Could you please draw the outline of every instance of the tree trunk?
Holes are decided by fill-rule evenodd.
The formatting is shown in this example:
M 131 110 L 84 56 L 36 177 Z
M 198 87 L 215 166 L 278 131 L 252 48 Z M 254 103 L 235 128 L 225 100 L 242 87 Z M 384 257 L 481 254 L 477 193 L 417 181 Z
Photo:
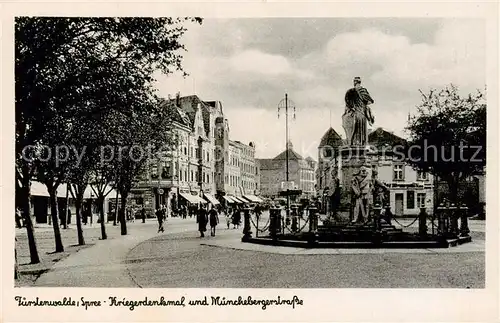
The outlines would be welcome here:
M 117 218 L 119 214 L 118 201 L 118 190 L 116 191 L 115 204 L 115 215 L 113 221 L 113 225 L 116 226 L 117 224 Z
M 18 266 L 17 249 L 17 237 L 15 237 L 15 260 L 14 275 L 14 279 L 17 280 L 19 275 L 18 273 L 19 269 Z
M 30 254 L 31 264 L 36 264 L 40 262 L 34 230 L 33 224 L 30 213 L 30 204 L 29 181 L 26 181 L 20 189 L 21 197 L 21 207 L 23 215 L 24 223 L 26 228 L 29 246 Z
M 49 196 L 50 202 L 51 214 L 53 229 L 54 229 L 55 247 L 55 252 L 64 252 L 64 249 L 61 236 L 60 231 L 58 220 L 58 211 L 57 200 L 56 189 L 53 189 L 49 191 L 50 198 Z
M 77 193 L 75 202 L 76 214 L 77 235 L 78 237 L 78 245 L 85 245 L 85 241 L 84 239 L 82 225 L 81 217 L 83 198 L 83 194 L 78 194 Z
M 97 201 L 99 209 L 100 217 L 101 236 L 102 241 L 103 240 L 106 240 L 107 238 L 106 230 L 104 220 L 105 222 L 104 203 L 104 197 L 98 197 Z
M 119 214 L 120 216 L 121 231 L 121 235 L 127 235 L 127 230 L 125 213 L 126 201 L 126 195 L 122 193 L 121 196 L 121 205 Z
M 69 189 L 68 184 L 69 186 L 68 182 L 66 185 L 66 193 L 65 202 L 64 215 L 62 216 L 63 226 L 64 229 L 67 229 L 67 223 L 69 204 Z

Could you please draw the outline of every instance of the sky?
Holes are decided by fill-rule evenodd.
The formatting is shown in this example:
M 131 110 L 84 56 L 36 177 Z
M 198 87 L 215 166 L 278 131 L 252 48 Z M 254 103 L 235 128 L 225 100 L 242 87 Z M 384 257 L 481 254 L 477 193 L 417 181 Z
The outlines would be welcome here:
M 182 40 L 186 46 L 183 65 L 189 76 L 184 78 L 178 74 L 158 76 L 157 88 L 163 97 L 180 92 L 182 96 L 195 94 L 205 101 L 220 100 L 230 126 L 230 139 L 256 143 L 256 158 L 272 158 L 285 149 L 285 121 L 283 111 L 278 114 L 278 106 L 286 92 L 296 109 L 294 119 L 290 117 L 289 134 L 295 150 L 304 157 L 310 156 L 317 160 L 317 148 L 322 136 L 331 126 L 345 139 L 345 134 L 341 124 L 341 117 L 345 110 L 344 94 L 352 85 L 352 79 L 356 76 L 361 77 L 363 86 L 367 88 L 375 102 L 371 107 L 375 117 L 373 129 L 381 127 L 405 138 L 404 129 L 408 116 L 422 100 L 419 90 L 425 92 L 432 88 L 441 88 L 453 82 L 463 94 L 486 88 L 486 38 L 484 21 L 479 19 L 391 18 L 251 18 L 245 19 L 205 19 L 201 26 L 190 25 Z

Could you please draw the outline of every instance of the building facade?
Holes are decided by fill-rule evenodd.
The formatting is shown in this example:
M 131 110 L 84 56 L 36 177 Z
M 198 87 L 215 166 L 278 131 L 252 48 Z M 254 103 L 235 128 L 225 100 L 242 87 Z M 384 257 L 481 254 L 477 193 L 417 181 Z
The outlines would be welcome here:
M 408 164 L 395 157 L 392 150 L 396 145 L 405 143 L 403 139 L 381 128 L 377 128 L 368 135 L 368 144 L 370 148 L 369 161 L 371 168 L 370 177 L 373 170 L 377 171 L 379 180 L 389 188 L 389 204 L 394 215 L 399 216 L 407 215 L 411 216 L 419 214 L 421 206 L 426 208 L 428 213 L 432 213 L 434 205 L 434 179 L 431 174 L 415 170 Z M 331 128 L 324 135 L 318 148 L 319 164 L 317 173 L 318 183 L 318 194 L 327 196 L 331 195 L 335 176 L 338 176 L 340 185 L 342 185 L 342 172 L 339 157 L 339 152 L 343 144 L 342 138 Z M 349 188 L 342 187 L 343 194 L 349 194 Z
M 133 190 L 133 204 L 143 205 L 150 212 L 163 205 L 167 206 L 168 211 L 175 209 L 182 205 L 189 205 L 209 202 L 213 204 L 219 203 L 225 194 L 240 196 L 247 194 L 255 194 L 257 178 L 255 167 L 255 145 L 251 143 L 247 145 L 229 139 L 229 123 L 224 115 L 221 101 L 203 101 L 196 95 L 182 97 L 178 94 L 175 99 L 164 100 L 162 104 L 164 109 L 168 109 L 172 118 L 173 134 L 176 144 L 155 159 L 149 161 L 140 177 L 137 185 Z
M 286 190 L 286 160 L 288 152 L 288 181 L 293 183 L 293 187 L 287 187 L 303 191 L 301 197 L 306 198 L 315 196 L 316 179 L 315 174 L 317 164 L 313 159 L 309 157 L 305 159 L 299 154 L 293 150 L 293 145 L 289 141 L 287 149 L 272 159 L 258 159 L 260 176 L 260 191 L 261 195 L 270 198 L 279 196 L 280 191 Z

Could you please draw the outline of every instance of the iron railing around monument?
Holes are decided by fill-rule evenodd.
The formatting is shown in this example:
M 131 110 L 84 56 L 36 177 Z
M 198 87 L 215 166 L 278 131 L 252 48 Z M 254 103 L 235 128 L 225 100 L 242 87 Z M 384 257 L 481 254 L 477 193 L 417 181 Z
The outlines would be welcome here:
M 289 217 L 284 216 L 286 213 L 283 208 L 271 208 L 269 211 L 269 217 L 263 221 L 263 216 L 258 213 L 252 213 L 250 209 L 245 209 L 244 212 L 245 218 L 244 235 L 244 239 L 249 239 L 255 231 L 255 237 L 270 237 L 274 240 L 290 238 L 292 236 L 307 235 L 308 239 L 311 237 L 317 237 L 318 223 L 319 218 L 317 210 L 314 206 L 299 210 L 293 207 Z

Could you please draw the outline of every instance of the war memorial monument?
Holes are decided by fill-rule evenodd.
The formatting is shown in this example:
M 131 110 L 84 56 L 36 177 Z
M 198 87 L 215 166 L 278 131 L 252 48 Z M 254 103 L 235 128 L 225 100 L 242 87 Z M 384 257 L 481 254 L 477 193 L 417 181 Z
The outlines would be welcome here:
M 271 207 L 268 222 L 259 221 L 258 215 L 251 214 L 250 209 L 245 210 L 243 242 L 271 245 L 313 248 L 434 248 L 438 247 L 447 248 L 471 241 L 468 225 L 466 206 L 450 204 L 445 201 L 439 204 L 432 215 L 428 215 L 425 208 L 421 208 L 419 213 L 412 223 L 418 222 L 418 230 L 412 230 L 393 217 L 390 206 L 387 187 L 377 177 L 377 155 L 368 145 L 368 125 L 374 124 L 375 118 L 370 107 L 374 102 L 367 89 L 363 87 L 361 77 L 354 77 L 352 88 L 345 93 L 345 111 L 342 117 L 342 123 L 346 136 L 346 144 L 339 150 L 342 176 L 342 198 L 348 211 L 343 213 L 338 211 L 334 214 L 321 217 L 316 206 L 311 204 L 303 207 L 291 206 L 288 210 L 278 207 Z

